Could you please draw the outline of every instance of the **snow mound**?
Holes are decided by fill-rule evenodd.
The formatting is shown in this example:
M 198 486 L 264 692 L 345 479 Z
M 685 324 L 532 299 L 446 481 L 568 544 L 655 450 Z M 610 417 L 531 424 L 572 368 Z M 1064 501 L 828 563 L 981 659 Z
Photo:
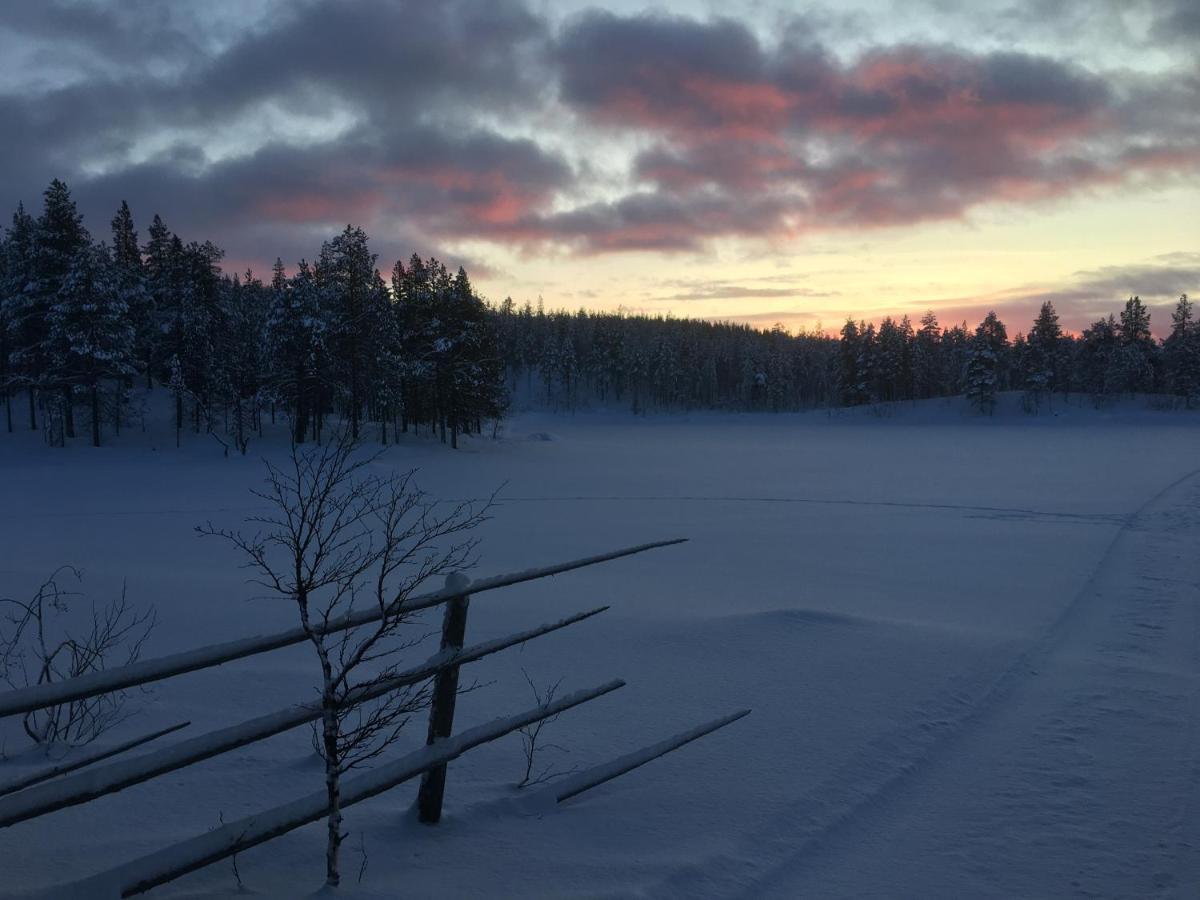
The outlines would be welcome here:
M 535 432 L 527 435 L 527 440 L 539 442 L 553 442 L 558 440 L 558 437 L 553 434 L 546 432 Z

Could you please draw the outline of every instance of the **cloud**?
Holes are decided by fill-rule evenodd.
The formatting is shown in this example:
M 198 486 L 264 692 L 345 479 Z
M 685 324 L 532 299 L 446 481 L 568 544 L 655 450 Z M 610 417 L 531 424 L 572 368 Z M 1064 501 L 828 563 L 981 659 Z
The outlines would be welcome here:
M 634 175 L 679 213 L 671 244 L 688 249 L 707 236 L 773 236 L 829 229 L 891 226 L 962 217 L 975 207 L 990 202 L 1035 203 L 1137 178 L 1195 174 L 1200 167 L 1200 138 L 1192 82 L 1165 78 L 1104 76 L 1050 57 L 1014 52 L 974 52 L 943 46 L 900 45 L 876 48 L 845 64 L 812 38 L 766 47 L 745 27 L 730 21 L 594 13 L 572 20 L 560 38 L 558 60 L 562 68 L 562 100 L 597 126 L 624 129 L 655 141 L 634 159 Z M 724 198 L 741 205 L 767 204 L 770 214 L 748 218 L 703 216 Z M 609 232 L 594 250 L 627 244 Z M 693 241 L 684 234 L 685 222 L 697 225 Z M 621 216 L 609 217 L 612 228 L 625 227 Z M 638 205 L 651 205 L 643 186 Z
M 0 144 L 0 197 L 36 206 L 39 190 L 53 177 L 68 178 L 95 228 L 125 198 L 143 218 L 158 210 L 181 232 L 238 241 L 238 257 L 250 257 L 273 239 L 279 242 L 266 258 L 314 253 L 313 234 L 353 220 L 386 237 L 402 233 L 422 249 L 447 241 L 502 233 L 510 223 L 546 206 L 570 182 L 571 170 L 561 157 L 527 138 L 500 134 L 485 121 L 486 115 L 526 113 L 539 103 L 545 79 L 536 65 L 546 26 L 519 3 L 322 1 L 281 6 L 269 23 L 213 50 L 206 34 L 180 44 L 180 70 L 160 77 L 99 68 L 96 77 L 0 95 L 0 115 L 21 139 Z M 0 15 L 0 28 L 37 37 L 61 31 L 60 40 L 85 47 L 91 59 L 113 59 L 173 33 L 149 3 L 144 34 L 136 31 L 116 5 L 51 3 L 28 11 L 9 9 Z M 282 133 L 268 124 L 303 119 L 310 134 Z M 320 119 L 336 113 L 341 121 L 337 128 L 320 128 Z
M 662 288 L 675 291 L 655 299 L 684 302 L 696 301 L 789 298 L 825 298 L 840 295 L 838 291 L 818 289 L 792 283 L 792 278 L 756 278 L 745 281 L 679 279 L 663 281 Z M 781 282 L 784 286 L 772 286 Z
M 212 236 L 240 258 L 311 255 L 315 237 L 351 220 L 363 225 L 387 246 L 448 247 L 478 241 L 536 252 L 549 248 L 584 254 L 700 251 L 719 238 L 780 239 L 834 230 L 892 227 L 965 217 L 982 204 L 1051 202 L 1086 190 L 1195 175 L 1200 168 L 1200 75 L 1193 67 L 1156 74 L 1093 70 L 1043 54 L 973 50 L 945 43 L 884 43 L 847 55 L 823 41 L 814 18 L 788 20 L 769 41 L 734 19 L 586 12 L 557 25 L 519 0 L 377 0 L 224 0 L 203 6 L 135 0 L 49 0 L 0 8 L 0 41 L 34 48 L 21 77 L 0 88 L 0 120 L 17 139 L 0 142 L 0 201 L 37 206 L 37 192 L 54 176 L 71 182 L 94 229 L 126 198 L 143 221 L 156 211 L 187 236 Z M 1165 4 L 1153 27 L 1188 29 L 1191 4 Z
M 1150 32 L 1156 39 L 1169 42 L 1189 43 L 1200 37 L 1200 7 L 1192 0 L 1164 0 L 1157 7 L 1158 15 Z

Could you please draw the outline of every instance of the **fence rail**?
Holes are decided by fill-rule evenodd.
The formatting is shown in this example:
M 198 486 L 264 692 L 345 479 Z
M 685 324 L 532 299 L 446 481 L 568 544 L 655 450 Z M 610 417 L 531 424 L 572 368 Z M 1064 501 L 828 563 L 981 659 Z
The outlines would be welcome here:
M 257 636 L 204 647 L 99 672 L 60 682 L 33 686 L 0 694 L 0 718 L 11 716 L 141 685 L 304 642 L 309 638 L 301 627 L 269 635 Z M 439 605 L 468 593 L 476 594 L 555 575 L 655 549 L 685 542 L 685 538 L 643 544 L 546 567 L 505 574 L 472 581 L 467 590 L 444 590 L 408 598 L 399 598 L 386 614 L 412 613 Z M 384 614 L 377 609 L 365 609 L 331 621 L 327 627 L 313 630 L 324 634 L 335 633 L 380 620 Z
M 93 752 L 87 753 L 66 762 L 20 778 L 0 784 L 0 797 L 17 792 L 41 783 L 78 770 L 144 745 L 189 726 L 192 722 L 186 721 L 127 740 L 116 745 Z

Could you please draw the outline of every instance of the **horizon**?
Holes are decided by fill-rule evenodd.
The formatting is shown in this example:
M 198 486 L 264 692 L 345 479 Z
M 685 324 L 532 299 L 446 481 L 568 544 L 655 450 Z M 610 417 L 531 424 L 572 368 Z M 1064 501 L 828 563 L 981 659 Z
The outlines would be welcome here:
M 277 255 L 292 268 L 350 221 L 366 229 L 383 266 L 414 252 L 464 266 L 489 301 L 545 302 L 547 309 L 618 311 L 833 332 L 848 317 L 874 322 L 934 311 L 943 325 L 978 321 L 993 308 L 1013 332 L 1026 330 L 1042 301 L 1052 300 L 1066 329 L 1075 334 L 1137 294 L 1147 303 L 1156 335 L 1165 334 L 1174 301 L 1200 283 L 1194 216 L 1200 147 L 1200 116 L 1193 103 L 1200 70 L 1186 55 L 1200 20 L 1185 3 L 1104 4 L 1060 11 L 1030 0 L 980 14 L 909 4 L 810 5 L 798 14 L 771 3 L 672 3 L 655 16 L 630 3 L 286 4 L 262 0 L 199 11 L 184 6 L 50 3 L 0 12 L 8 119 L 25 139 L 5 147 L 2 195 L 10 212 L 21 201 L 33 212 L 50 177 L 67 180 L 97 237 L 122 199 L 129 201 L 142 237 L 154 213 L 187 240 L 211 240 L 226 251 L 225 270 L 266 272 Z

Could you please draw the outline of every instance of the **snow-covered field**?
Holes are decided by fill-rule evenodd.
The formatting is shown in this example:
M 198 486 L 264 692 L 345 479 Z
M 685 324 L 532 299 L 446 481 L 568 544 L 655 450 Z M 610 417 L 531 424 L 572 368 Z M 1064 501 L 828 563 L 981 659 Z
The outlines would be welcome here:
M 551 728 L 563 765 L 591 765 L 745 705 L 751 717 L 558 808 L 536 808 L 513 789 L 523 763 L 516 735 L 474 751 L 450 767 L 446 816 L 437 828 L 415 824 L 413 783 L 347 810 L 346 897 L 831 897 L 1196 896 L 1200 870 L 1200 414 L 1059 407 L 1059 416 L 1026 417 L 1008 408 L 992 420 L 963 415 L 955 400 L 876 414 L 649 417 L 520 415 L 507 423 L 502 441 L 470 440 L 458 454 L 422 437 L 388 450 L 377 465 L 419 469 L 422 487 L 446 499 L 482 497 L 504 484 L 496 516 L 483 527 L 479 576 L 550 563 L 652 539 L 689 537 L 683 545 L 480 596 L 472 603 L 467 640 L 482 640 L 608 602 L 605 615 L 472 666 L 484 687 L 460 699 L 459 728 L 533 705 L 520 671 L 571 690 L 623 676 L 627 688 L 564 715 Z M 262 477 L 261 454 L 282 455 L 280 441 L 252 444 L 250 458 L 223 458 L 216 443 L 190 435 L 180 451 L 164 431 L 161 446 L 136 433 L 115 447 L 48 450 L 28 434 L 0 435 L 0 594 L 24 595 L 63 562 L 84 567 L 89 597 L 111 597 L 125 578 L 132 601 L 157 604 L 160 620 L 148 656 L 294 625 L 291 610 L 255 599 L 230 548 L 193 534 L 196 523 L 235 527 L 257 507 L 247 490 Z M 99 800 L 0 831 L 0 895 L 37 893 L 320 788 L 320 769 L 305 728 Z M 160 683 L 137 701 L 144 711 L 111 740 L 191 718 L 190 735 L 312 697 L 312 651 L 300 646 Z M 323 881 L 323 828 L 312 825 L 241 855 L 237 863 L 249 891 L 289 898 L 313 892 Z M 237 890 L 227 861 L 157 890 L 166 897 L 221 897 Z M 9 720 L 0 724 L 0 780 L 42 766 Z M 411 728 L 409 743 L 423 742 L 424 722 Z

